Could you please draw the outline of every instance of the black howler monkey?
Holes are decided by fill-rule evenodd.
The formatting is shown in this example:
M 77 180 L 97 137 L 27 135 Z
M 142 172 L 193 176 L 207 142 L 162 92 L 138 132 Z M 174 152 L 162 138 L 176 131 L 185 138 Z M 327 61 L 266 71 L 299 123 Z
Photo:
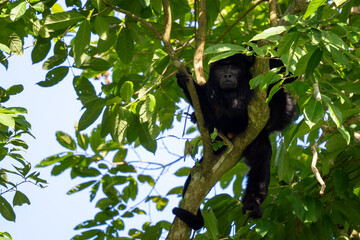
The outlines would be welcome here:
M 204 85 L 195 84 L 205 122 L 205 126 L 211 132 L 215 129 L 221 132 L 230 139 L 240 133 L 245 131 L 248 125 L 248 106 L 252 98 L 254 91 L 250 89 L 249 82 L 252 77 L 250 69 L 254 62 L 254 56 L 247 56 L 243 54 L 237 54 L 215 62 L 210 65 L 209 77 L 207 81 Z M 269 136 L 273 131 L 280 131 L 290 124 L 293 120 L 296 114 L 295 104 L 289 94 L 281 88 L 272 98 L 269 104 L 270 112 L 270 116 L 266 125 L 253 142 L 244 150 L 243 154 L 246 163 L 250 168 L 248 175 L 248 181 L 244 197 L 242 198 L 243 212 L 250 210 L 250 218 L 260 218 L 262 215 L 262 210 L 260 204 L 266 199 L 270 177 L 270 162 L 272 153 L 272 149 Z M 173 213 L 195 230 L 200 229 L 204 224 L 200 209 L 196 215 L 180 208 L 174 208 Z M 189 79 L 185 74 L 178 73 L 176 76 L 179 85 L 182 89 L 191 105 L 192 103 L 186 83 Z M 270 59 L 270 68 L 284 66 L 280 60 Z M 184 186 L 183 194 L 185 194 L 188 185 L 191 179 L 190 174 Z M 195 122 L 196 119 L 193 114 L 192 118 Z M 286 81 L 288 82 L 295 80 L 291 79 Z

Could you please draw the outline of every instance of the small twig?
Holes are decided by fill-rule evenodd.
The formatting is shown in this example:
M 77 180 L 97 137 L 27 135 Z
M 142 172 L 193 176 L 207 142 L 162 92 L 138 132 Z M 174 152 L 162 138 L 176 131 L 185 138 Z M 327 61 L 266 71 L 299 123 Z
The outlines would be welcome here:
M 103 1 L 104 5 L 118 12 L 122 13 L 131 18 L 141 23 L 147 27 L 154 33 L 156 38 L 161 39 L 162 39 L 162 36 L 160 32 L 150 23 L 143 19 L 128 11 L 120 8 L 109 3 L 105 1 Z
M 0 60 L 0 62 L 6 61 L 7 60 L 14 55 L 16 55 L 12 52 L 9 54 L 10 55 Z M 25 50 L 29 48 L 34 46 L 34 44 L 27 46 L 22 49 Z
M 319 139 L 316 142 L 311 148 L 311 149 L 313 156 L 311 166 L 312 172 L 314 173 L 317 180 L 321 186 L 320 195 L 324 195 L 324 191 L 326 187 L 326 185 L 323 179 L 322 178 L 320 173 L 316 166 L 317 165 L 318 157 L 318 153 L 316 149 L 321 143 L 325 141 L 325 136 L 334 132 L 338 129 L 335 127 L 327 128 L 326 126 L 322 126 L 321 128 L 323 132 Z M 348 126 L 352 124 L 360 121 L 360 115 L 355 115 L 347 119 L 343 124 L 343 126 Z
M 260 0 L 254 4 L 253 5 L 250 9 L 249 9 L 234 22 L 220 37 L 216 40 L 214 44 L 215 44 L 219 43 L 224 36 L 235 26 L 250 12 L 254 9 L 260 4 L 265 1 L 267 0 Z
M 316 166 L 318 158 L 318 154 L 316 149 L 317 145 L 317 143 L 315 143 L 311 148 L 311 150 L 313 154 L 312 162 L 311 164 L 311 168 L 313 172 L 314 173 L 317 180 L 321 186 L 321 189 L 319 193 L 321 196 L 324 195 L 324 190 L 325 192 L 326 185 L 323 179 L 322 178 L 320 173 Z
M 25 183 L 30 183 L 36 186 L 38 186 L 37 184 L 33 182 L 28 180 L 25 180 L 23 181 L 19 183 L 18 183 L 14 186 L 9 189 L 7 189 L 7 190 L 0 193 L 0 197 L 1 196 L 6 193 L 8 192 L 15 191 L 16 191 L 19 186 Z

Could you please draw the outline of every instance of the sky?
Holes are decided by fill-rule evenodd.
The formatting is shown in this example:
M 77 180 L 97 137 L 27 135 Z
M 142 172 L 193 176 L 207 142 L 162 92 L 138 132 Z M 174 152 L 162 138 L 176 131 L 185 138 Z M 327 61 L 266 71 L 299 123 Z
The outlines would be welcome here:
M 70 70 L 68 76 L 56 86 L 48 88 L 39 87 L 36 83 L 45 79 L 46 71 L 42 69 L 42 63 L 33 65 L 31 61 L 31 48 L 25 51 L 22 57 L 14 55 L 9 60 L 9 68 L 6 72 L 4 67 L 0 66 L 1 77 L 0 86 L 6 88 L 16 84 L 24 85 L 24 92 L 12 97 L 3 105 L 6 107 L 24 106 L 28 111 L 26 117 L 32 126 L 31 132 L 37 139 L 29 137 L 23 138 L 30 147 L 23 155 L 25 159 L 31 163 L 33 167 L 46 157 L 66 150 L 57 143 L 54 132 L 60 130 L 69 134 L 74 137 L 74 126 L 81 116 L 81 105 L 72 86 L 72 77 Z M 95 207 L 96 201 L 90 204 L 88 189 L 69 196 L 65 193 L 78 184 L 87 181 L 87 179 L 79 179 L 71 180 L 69 171 L 55 177 L 49 175 L 52 168 L 32 168 L 41 173 L 40 177 L 48 181 L 47 187 L 42 189 L 31 184 L 24 184 L 18 189 L 30 198 L 31 205 L 25 205 L 13 207 L 16 214 L 16 222 L 9 222 L 0 216 L 0 232 L 9 232 L 14 240 L 63 240 L 70 239 L 80 232 L 73 230 L 76 225 L 93 218 L 98 211 Z M 129 222 L 126 229 L 133 226 L 140 228 L 139 222 L 163 220 L 172 221 L 173 217 L 171 209 L 177 205 L 180 199 L 173 196 L 163 212 L 155 213 L 153 206 L 143 206 L 149 214 L 136 219 Z M 182 185 L 186 179 L 174 177 L 173 173 L 180 167 L 185 165 L 190 167 L 194 162 L 189 158 L 185 161 L 181 161 L 176 165 L 168 169 L 167 176 L 158 182 L 155 193 L 164 196 L 173 187 Z M 142 149 L 138 152 L 141 158 L 152 161 L 167 163 L 177 158 L 168 153 L 162 145 L 158 143 L 158 153 L 154 155 Z M 177 138 L 166 138 L 166 145 L 170 151 L 179 155 L 183 154 L 184 139 L 180 144 Z M 181 138 L 183 129 L 183 123 L 178 123 L 171 133 Z M 151 189 L 142 186 L 139 190 L 142 195 L 137 200 L 145 198 Z M 127 157 L 127 161 L 140 160 L 138 156 L 132 152 Z M 11 160 L 7 159 L 0 162 L 4 167 L 11 168 Z M 12 202 L 12 195 L 3 195 L 8 201 Z M 155 179 L 159 172 L 153 172 Z M 127 236 L 127 230 L 122 235 Z
M 75 122 L 81 117 L 81 104 L 76 99 L 76 95 L 72 87 L 72 77 L 68 76 L 64 81 L 52 88 L 42 88 L 34 83 L 45 80 L 46 71 L 42 69 L 42 64 L 31 65 L 31 48 L 26 50 L 24 56 L 20 57 L 15 55 L 9 59 L 9 68 L 6 72 L 4 67 L 0 66 L 1 77 L 0 84 L 5 89 L 16 84 L 21 84 L 25 87 L 23 92 L 10 98 L 3 106 L 18 106 L 25 107 L 28 111 L 26 117 L 32 126 L 32 133 L 37 139 L 29 137 L 24 138 L 30 148 L 22 155 L 31 163 L 33 167 L 43 159 L 51 155 L 65 150 L 56 142 L 55 131 L 60 130 L 73 135 Z M 76 234 L 71 230 L 79 223 L 94 216 L 95 209 L 89 202 L 88 194 L 84 192 L 70 196 L 65 194 L 77 181 L 69 182 L 69 171 L 57 177 L 50 177 L 50 168 L 32 169 L 41 172 L 41 177 L 47 180 L 49 184 L 44 190 L 31 184 L 24 184 L 18 189 L 29 197 L 31 205 L 24 205 L 15 207 L 16 219 L 15 223 L 7 221 L 0 216 L 0 231 L 8 231 L 15 240 L 32 240 L 59 239 L 69 239 Z M 11 162 L 8 158 L 0 163 L 5 164 Z M 8 200 L 13 198 L 5 195 Z

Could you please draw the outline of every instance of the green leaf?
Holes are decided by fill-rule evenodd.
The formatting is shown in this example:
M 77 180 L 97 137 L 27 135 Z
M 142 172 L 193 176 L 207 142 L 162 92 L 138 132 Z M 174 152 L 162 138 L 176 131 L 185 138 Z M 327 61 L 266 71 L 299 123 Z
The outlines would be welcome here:
M 91 0 L 91 2 L 99 12 L 103 10 L 105 6 L 102 0 Z
M 253 89 L 254 89 L 262 83 L 264 78 L 264 75 L 260 75 L 256 76 L 257 77 L 251 79 L 249 83 L 250 84 L 250 88 Z
M 76 144 L 73 138 L 69 135 L 63 132 L 59 131 L 57 131 L 56 134 L 56 138 L 59 143 L 64 147 L 70 150 L 76 150 Z
M 16 217 L 12 207 L 11 206 L 7 201 L 6 199 L 1 196 L 0 197 L 0 213 L 6 220 L 15 222 Z
M 40 168 L 42 167 L 46 167 L 62 161 L 70 156 L 74 155 L 73 154 L 72 152 L 68 152 L 67 155 L 64 156 L 61 154 L 54 155 L 44 159 L 38 164 L 35 166 Z
M 127 130 L 129 125 L 129 119 L 131 114 L 128 110 L 121 107 L 115 107 L 112 112 L 111 115 L 112 120 L 113 118 L 113 123 L 110 130 L 111 135 L 114 140 L 120 145 L 122 145 L 122 141 L 123 141 Z
M 349 186 L 349 178 L 348 174 L 340 170 L 336 170 L 334 173 L 333 180 L 333 182 L 335 189 L 336 192 L 341 195 L 345 193 L 347 190 Z
M 86 20 L 81 23 L 81 24 L 74 39 L 73 44 L 74 57 L 75 63 L 78 67 L 82 65 L 86 59 L 87 55 L 86 56 L 87 48 L 90 43 L 90 37 L 91 31 L 89 22 Z
M 322 104 L 318 101 L 317 101 L 312 97 L 311 96 L 309 100 L 305 105 L 304 110 L 305 120 L 306 124 L 311 128 L 322 119 L 323 115 L 323 108 Z
M 319 64 L 321 60 L 323 52 L 320 48 L 317 48 L 310 57 L 310 59 L 307 65 L 305 72 L 306 75 L 308 76 L 312 75 L 315 69 Z
M 122 198 L 127 202 L 130 197 L 134 201 L 136 197 L 138 192 L 137 182 L 132 178 L 130 180 L 130 184 L 124 188 L 122 192 L 123 194 Z
M 11 53 L 11 51 L 9 47 L 7 45 L 0 43 L 0 50 L 1 50 L 9 54 Z M 5 57 L 2 53 L 3 56 L 2 59 L 5 59 Z
M 39 62 L 43 60 L 47 55 L 50 50 L 51 47 L 51 43 L 49 39 L 47 40 L 40 40 L 36 41 L 35 47 L 33 49 L 31 55 L 32 63 L 34 64 Z
M 146 122 L 148 123 L 144 123 L 140 124 L 139 133 L 139 139 L 142 146 L 149 151 L 153 153 L 155 153 L 157 146 L 157 144 L 154 136 L 152 133 L 151 128 L 153 127 L 152 123 Z
M 95 17 L 95 29 L 97 33 L 101 39 L 106 40 L 108 36 L 109 32 L 109 25 L 105 19 L 99 15 Z
M 72 194 L 80 191 L 83 190 L 97 182 L 97 180 L 93 180 L 91 181 L 85 182 L 78 185 L 73 188 L 66 193 L 67 195 L 71 195 Z
M 156 206 L 157 210 L 162 211 L 167 205 L 169 201 L 167 198 L 159 198 L 158 202 L 157 200 L 156 202 Z
M 113 159 L 113 163 L 117 164 L 122 163 L 124 163 L 125 158 L 127 155 L 127 151 L 128 153 L 127 149 L 122 149 L 124 148 L 120 149 L 119 150 L 115 155 Z M 120 143 L 119 145 L 121 145 Z
M 209 64 L 226 58 L 234 55 L 239 53 L 240 52 L 230 51 L 228 52 L 224 52 L 226 53 L 219 54 L 210 59 Z
M 151 120 L 151 116 L 152 117 L 156 102 L 156 101 L 155 97 L 151 94 L 148 94 L 146 99 L 142 105 L 141 106 L 139 111 L 140 121 L 143 123 L 148 121 Z
M 338 128 L 340 127 L 343 121 L 342 114 L 339 108 L 332 104 L 328 104 L 327 107 L 328 105 L 329 112 L 332 119 L 335 123 Z
M 212 54 L 226 52 L 230 51 L 237 52 L 241 52 L 245 51 L 245 48 L 243 46 L 232 44 L 228 44 L 224 43 L 226 44 L 217 44 L 212 46 L 205 49 L 204 54 Z
M 0 59 L 2 59 L 2 61 L 0 61 L 0 63 L 4 66 L 7 71 L 9 63 L 9 62 L 5 55 L 4 55 L 2 51 L 0 51 Z M 2 45 L 0 42 L 0 50 L 2 49 Z M 9 51 L 10 53 L 10 50 Z
M 85 69 L 91 69 L 91 70 L 103 72 L 108 70 L 111 66 L 108 61 L 105 60 L 101 58 L 96 57 L 92 57 L 90 58 L 86 58 L 84 63 L 82 63 L 82 65 L 78 68 Z
M 182 176 L 188 176 L 190 173 L 190 168 L 186 167 L 183 167 L 179 169 L 174 173 L 174 175 L 179 177 Z
M 147 227 L 144 233 L 142 234 L 141 239 L 144 240 L 150 240 L 159 239 L 161 235 L 162 232 L 162 228 L 158 222 L 155 226 L 151 226 Z
M 322 36 L 325 43 L 329 44 L 331 46 L 336 47 L 334 48 L 344 50 L 346 51 L 348 47 L 342 39 L 335 33 L 331 31 L 322 32 Z
M 40 12 L 44 12 L 45 8 L 45 4 L 43 2 L 40 2 L 36 3 L 37 4 L 30 6 L 33 8 L 37 11 Z
M 300 36 L 299 32 L 296 31 L 286 32 L 285 34 L 282 38 L 279 44 L 278 51 L 278 52 L 280 56 L 285 55 L 291 52 L 294 52 L 295 48 L 300 37 Z
M 211 208 L 203 211 L 202 212 L 202 213 L 204 220 L 205 225 L 210 234 L 211 238 L 209 236 L 209 240 L 210 239 L 216 240 L 219 239 L 219 230 L 218 228 L 219 224 L 215 215 Z
M 26 204 L 30 205 L 30 201 L 26 195 L 19 191 L 16 191 L 16 192 L 13 199 L 13 206 L 20 206 L 24 204 Z
M 2 124 L 9 127 L 14 128 L 15 126 L 15 121 L 13 116 L 9 114 L 5 114 L 0 112 L 0 124 Z
M 86 101 L 85 103 L 82 99 L 82 98 L 89 97 L 89 96 L 94 97 L 96 97 L 96 94 L 94 86 L 92 84 L 87 78 L 83 77 L 75 76 L 73 80 L 73 85 L 75 89 L 78 96 L 79 96 L 85 106 Z
M 263 39 L 267 39 L 268 37 L 280 34 L 286 31 L 291 27 L 288 26 L 276 26 L 278 27 L 273 27 L 269 28 L 258 34 L 253 37 L 250 41 L 255 41 Z
M 133 57 L 134 51 L 134 42 L 129 32 L 126 28 L 123 28 L 120 32 L 117 39 L 116 47 L 116 51 L 120 59 L 124 64 L 128 64 L 131 63 Z
M 169 191 L 166 195 L 166 196 L 171 195 L 176 195 L 180 196 L 182 195 L 183 187 L 181 186 L 182 187 L 177 187 L 173 188 L 170 190 Z
M 86 151 L 88 147 L 89 143 L 89 138 L 86 134 L 82 134 L 78 131 L 76 131 L 77 142 L 78 144 L 82 149 Z
M 50 30 L 54 31 L 64 29 L 66 29 L 79 22 L 84 20 L 85 18 L 84 16 L 79 13 L 75 11 L 72 11 L 68 12 L 62 12 L 49 15 L 46 16 L 44 23 L 46 27 Z
M 67 56 L 62 54 L 55 54 L 55 55 L 47 59 L 44 63 L 42 67 L 45 70 L 49 70 L 56 66 L 60 65 L 62 63 L 66 60 Z
M 26 2 L 24 1 L 25 2 L 20 2 L 17 6 L 12 9 L 11 8 L 10 15 L 10 19 L 11 21 L 15 21 L 22 17 L 25 14 L 26 10 Z
M 129 81 L 126 81 L 122 86 L 120 90 L 120 95 L 122 99 L 126 102 L 129 102 L 134 92 L 133 85 L 133 83 Z
M 15 95 L 21 93 L 24 89 L 23 85 L 19 84 L 18 85 L 14 85 L 7 89 L 6 92 L 9 95 Z
M 68 75 L 69 68 L 64 66 L 62 66 L 53 69 L 46 74 L 45 81 L 38 82 L 37 84 L 42 87 L 49 87 L 53 86 L 57 84 L 66 77 L 67 73 Z
M 23 54 L 23 43 L 20 37 L 15 33 L 12 33 L 9 39 L 10 47 L 10 51 L 11 51 L 16 54 L 20 56 L 24 55 Z
M 290 182 L 292 181 L 294 172 L 292 168 L 288 159 L 286 151 L 286 147 L 283 141 L 280 141 L 280 143 L 276 153 L 275 160 L 276 166 L 277 164 L 278 174 L 279 180 L 282 180 L 288 183 L 292 183 Z
M 152 188 L 155 184 L 155 181 L 154 180 L 151 176 L 147 175 L 143 175 L 142 174 L 138 175 L 138 180 L 142 183 L 147 182 Z
M 113 223 L 111 223 L 113 227 L 114 227 L 118 230 L 124 230 L 125 226 L 124 222 L 119 218 L 120 219 L 117 219 L 113 221 L 111 222 Z
M 309 4 L 303 18 L 305 19 L 309 17 L 312 14 L 321 6 L 325 3 L 326 3 L 326 0 L 311 0 Z
M 96 120 L 100 115 L 103 110 L 104 105 L 105 107 L 105 103 L 104 99 L 101 99 L 99 98 L 88 105 L 91 105 L 87 107 L 85 111 L 81 117 L 79 121 L 78 130 L 81 131 L 85 129 L 95 122 Z
M 305 219 L 306 208 L 304 204 L 299 198 L 292 195 L 288 195 L 290 196 L 287 196 L 288 201 L 291 203 L 292 211 L 294 215 L 298 217 L 301 221 L 304 221 Z
M 348 146 L 350 143 L 351 138 L 350 134 L 343 125 L 338 128 L 338 129 L 341 134 L 344 138 L 346 141 Z

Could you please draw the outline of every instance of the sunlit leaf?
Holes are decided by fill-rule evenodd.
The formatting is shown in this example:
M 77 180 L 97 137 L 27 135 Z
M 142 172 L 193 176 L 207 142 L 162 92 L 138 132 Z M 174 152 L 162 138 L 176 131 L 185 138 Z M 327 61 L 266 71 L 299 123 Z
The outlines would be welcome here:
M 59 143 L 64 147 L 70 150 L 76 150 L 76 144 L 73 138 L 69 135 L 63 132 L 59 131 L 57 131 L 56 134 L 56 138 Z
M 268 37 L 280 34 L 288 30 L 291 27 L 285 26 L 278 26 L 276 27 L 272 27 L 267 29 L 261 33 L 258 34 L 253 37 L 250 41 L 256 41 L 262 39 L 267 39 Z
M 66 29 L 70 27 L 70 26 L 79 22 L 85 19 L 85 17 L 79 13 L 75 11 L 72 11 L 68 12 L 61 12 L 53 14 L 47 15 L 47 16 L 44 23 L 49 30 L 53 30 L 54 31 L 62 29 Z
M 109 29 L 107 21 L 102 17 L 100 15 L 95 18 L 95 29 L 101 39 L 106 40 L 108 36 L 109 32 Z
M 10 36 L 9 40 L 10 46 L 10 50 L 16 54 L 20 56 L 22 56 L 23 52 L 23 43 L 20 37 L 15 33 L 14 33 Z
M 74 39 L 73 45 L 74 53 L 74 57 L 75 63 L 77 66 L 81 66 L 84 62 L 86 58 L 87 47 L 89 46 L 90 42 L 90 32 L 91 34 L 90 26 L 89 22 L 85 20 L 81 24 Z
M 311 97 L 307 103 L 305 105 L 304 109 L 305 121 L 310 128 L 311 129 L 316 123 L 322 119 L 323 115 L 323 108 L 322 104 L 318 101 Z
M 25 14 L 26 10 L 26 2 L 24 1 L 25 2 L 20 2 L 17 6 L 12 9 L 11 8 L 10 15 L 10 19 L 11 21 L 15 21 L 22 17 Z
M 67 192 L 67 195 L 71 195 L 72 194 L 80 191 L 86 189 L 86 188 L 91 186 L 92 185 L 96 182 L 97 182 L 96 180 L 92 180 L 92 181 L 85 182 L 78 185 L 73 188 Z
M 246 49 L 242 46 L 233 44 L 228 44 L 224 43 L 226 44 L 217 44 L 212 46 L 205 49 L 204 54 L 211 54 L 225 52 L 232 51 L 236 51 L 241 52 L 245 50 Z
M 312 14 L 321 6 L 325 3 L 326 3 L 326 0 L 311 0 L 309 4 L 303 18 L 305 19 L 309 17 Z
M 133 83 L 129 81 L 126 81 L 122 86 L 120 92 L 121 97 L 125 102 L 129 102 L 134 92 L 133 85 Z

